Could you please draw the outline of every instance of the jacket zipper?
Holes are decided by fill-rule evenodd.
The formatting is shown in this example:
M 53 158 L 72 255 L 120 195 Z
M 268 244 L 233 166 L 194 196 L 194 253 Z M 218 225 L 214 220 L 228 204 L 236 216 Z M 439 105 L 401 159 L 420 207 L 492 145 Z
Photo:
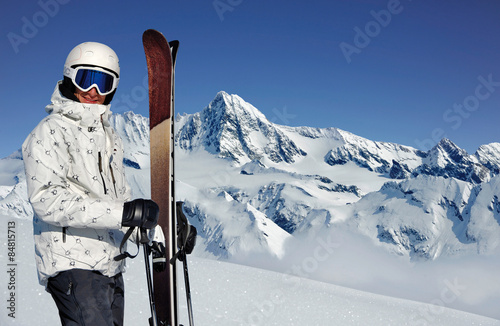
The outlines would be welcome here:
M 115 193 L 116 194 L 117 194 L 116 187 L 116 181 L 114 176 L 114 172 L 111 163 L 109 166 L 112 178 L 113 185 Z
M 66 235 L 67 227 L 63 227 L 62 230 L 62 235 L 63 243 L 66 243 Z
M 103 184 L 104 190 L 104 194 L 107 194 L 107 191 L 104 176 L 103 176 L 102 159 L 101 152 L 98 152 L 98 160 L 99 170 Z

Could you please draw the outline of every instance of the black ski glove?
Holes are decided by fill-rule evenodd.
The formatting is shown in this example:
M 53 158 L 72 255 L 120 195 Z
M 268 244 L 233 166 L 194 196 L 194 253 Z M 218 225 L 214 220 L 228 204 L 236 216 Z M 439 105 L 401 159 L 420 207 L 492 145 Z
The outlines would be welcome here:
M 184 240 L 180 235 L 179 239 L 181 243 L 178 245 L 183 246 L 184 252 L 186 254 L 191 254 L 196 244 L 197 230 L 194 226 L 190 225 L 188 225 L 188 230 L 186 238 Z
M 196 242 L 197 230 L 194 226 L 190 225 L 182 209 L 183 202 L 176 202 L 176 206 L 178 223 L 178 243 L 178 247 L 182 250 L 185 255 L 191 254 L 195 246 Z M 180 255 L 179 260 L 183 260 L 184 255 Z
M 133 227 L 137 227 L 145 229 L 149 229 L 153 228 L 157 225 L 159 216 L 159 207 L 154 201 L 146 199 L 136 199 L 129 202 L 125 202 L 123 211 L 122 220 L 122 226 Z
M 166 268 L 167 263 L 165 247 L 163 243 L 161 242 L 153 241 L 151 246 L 150 248 L 152 255 L 153 269 L 157 272 L 163 272 Z

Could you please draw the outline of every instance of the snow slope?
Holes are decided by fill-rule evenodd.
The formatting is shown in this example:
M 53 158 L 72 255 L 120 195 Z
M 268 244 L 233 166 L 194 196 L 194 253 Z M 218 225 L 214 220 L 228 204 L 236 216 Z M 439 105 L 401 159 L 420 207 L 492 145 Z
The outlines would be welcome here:
M 357 325 L 384 326 L 415 325 L 468 326 L 472 325 L 495 326 L 500 325 L 500 321 L 444 307 L 463 292 L 463 286 L 450 280 L 431 304 L 393 298 L 315 281 L 300 277 L 292 273 L 283 274 L 225 262 L 210 260 L 192 256 L 189 260 L 194 313 L 196 325 L 218 325 L 222 326 L 259 325 Z M 4 308 L 0 316 L 0 325 L 58 325 L 59 321 L 55 305 L 47 292 L 38 285 L 34 264 L 31 222 L 16 217 L 0 215 L 0 224 L 6 226 L 9 221 L 15 223 L 16 241 L 16 272 L 13 279 L 4 272 L 0 274 L 1 291 Z M 146 282 L 142 257 L 139 255 L 135 260 L 129 260 L 129 268 L 125 275 L 126 297 L 126 308 L 125 325 L 148 326 L 149 311 Z M 9 282 L 15 285 L 15 318 L 9 317 L 6 302 L 11 297 L 6 287 Z M 181 322 L 188 326 L 184 289 L 180 287 Z M 2 227 L 0 233 L 0 241 L 5 244 L 7 236 L 6 227 Z M 0 261 L 4 267 L 7 263 L 6 250 L 0 253 Z

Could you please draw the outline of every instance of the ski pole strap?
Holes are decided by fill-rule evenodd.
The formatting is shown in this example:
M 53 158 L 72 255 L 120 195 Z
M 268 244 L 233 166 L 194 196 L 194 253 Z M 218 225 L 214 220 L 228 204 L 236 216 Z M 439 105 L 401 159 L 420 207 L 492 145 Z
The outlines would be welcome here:
M 185 257 L 185 255 L 183 251 L 183 249 L 181 249 L 175 253 L 169 261 L 169 262 L 172 266 L 178 258 L 182 261 L 180 258 L 181 257 Z M 182 256 L 181 255 L 182 253 Z
M 136 239 L 136 244 L 138 249 L 136 255 L 131 255 L 128 251 L 122 252 L 122 250 L 127 240 L 129 239 L 135 228 L 136 227 L 130 227 L 124 236 L 120 244 L 119 251 L 120 249 L 120 254 L 115 257 L 114 258 L 115 261 L 119 261 L 124 259 L 127 258 L 134 258 L 138 255 L 139 251 L 139 239 Z

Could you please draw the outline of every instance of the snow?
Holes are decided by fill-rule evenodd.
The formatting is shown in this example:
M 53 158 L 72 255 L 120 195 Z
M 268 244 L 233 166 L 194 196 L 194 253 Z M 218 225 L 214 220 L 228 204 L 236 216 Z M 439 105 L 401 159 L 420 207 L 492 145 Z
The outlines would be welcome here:
M 212 304 L 202 305 L 204 307 L 199 314 L 200 324 L 205 325 L 213 324 L 222 325 L 390 325 L 489 325 L 498 325 L 499 321 L 489 320 L 454 310 L 372 294 L 306 279 L 287 274 L 276 273 L 264 270 L 207 260 L 194 260 L 192 264 L 194 272 L 193 277 L 193 288 L 197 288 L 197 295 L 210 297 Z M 202 278 L 194 277 L 198 269 L 204 272 Z
M 465 286 L 452 279 L 445 283 L 441 293 L 432 300 L 431 304 L 389 297 L 320 282 L 297 276 L 297 272 L 281 273 L 236 264 L 189 256 L 189 266 L 192 298 L 195 321 L 196 325 L 333 325 L 369 325 L 373 326 L 414 325 L 468 326 L 472 325 L 493 326 L 500 325 L 500 321 L 485 317 L 447 308 L 446 306 L 458 296 Z M 5 244 L 7 236 L 6 226 L 9 221 L 15 222 L 16 241 L 15 308 L 15 319 L 8 316 L 9 310 L 5 309 L 0 316 L 0 325 L 57 325 L 59 321 L 56 307 L 48 293 L 38 284 L 35 269 L 31 222 L 7 216 L 0 216 L 1 229 L 0 240 Z M 124 275 L 126 290 L 126 304 L 125 325 L 148 326 L 149 312 L 147 289 L 142 256 L 128 262 L 129 267 Z M 182 276 L 179 270 L 179 292 L 181 324 L 188 325 L 187 312 Z M 4 304 L 9 297 L 8 287 L 9 277 L 5 272 L 0 274 Z M 5 245 L 0 255 L 0 259 L 4 267 L 7 262 Z

